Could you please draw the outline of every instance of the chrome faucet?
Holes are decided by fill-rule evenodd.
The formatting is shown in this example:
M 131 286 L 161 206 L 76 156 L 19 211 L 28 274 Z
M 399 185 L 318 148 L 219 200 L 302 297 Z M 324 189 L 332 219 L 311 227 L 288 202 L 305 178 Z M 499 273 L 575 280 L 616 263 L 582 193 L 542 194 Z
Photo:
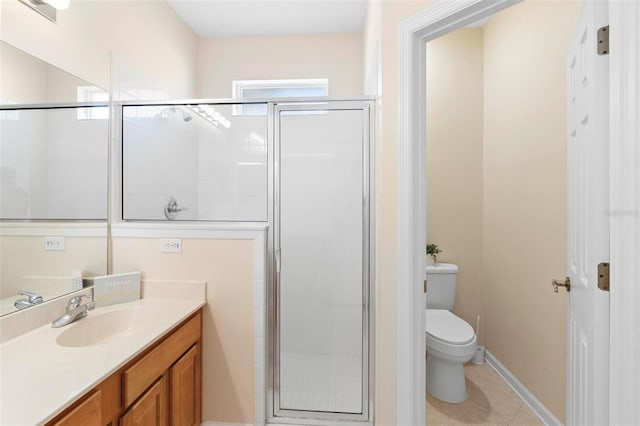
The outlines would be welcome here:
M 91 299 L 91 295 L 86 294 L 75 296 L 69 299 L 67 306 L 63 315 L 52 322 L 52 327 L 55 328 L 62 327 L 86 316 L 89 310 L 93 310 L 95 307 L 95 303 L 91 301 L 85 304 L 81 304 L 82 298 L 86 298 Z
M 36 293 L 28 291 L 23 290 L 18 293 L 20 295 L 27 296 L 27 299 L 24 298 L 18 299 L 14 302 L 14 306 L 19 309 L 24 309 L 31 306 L 42 303 L 43 301 L 43 297 Z

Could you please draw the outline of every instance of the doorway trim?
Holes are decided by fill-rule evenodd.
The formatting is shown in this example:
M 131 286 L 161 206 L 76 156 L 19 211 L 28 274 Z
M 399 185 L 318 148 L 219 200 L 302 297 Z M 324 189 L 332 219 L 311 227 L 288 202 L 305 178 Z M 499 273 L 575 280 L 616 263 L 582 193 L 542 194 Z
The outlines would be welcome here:
M 426 46 L 427 42 L 518 3 L 521 0 L 445 0 L 403 21 L 399 26 L 398 165 L 398 198 L 397 319 L 397 425 L 404 426 L 425 424 L 425 347 L 423 289 L 421 284 L 424 279 L 425 263 L 424 249 L 426 242 L 426 159 L 426 80 Z
M 397 337 L 397 387 L 396 402 L 397 424 L 401 426 L 425 424 L 425 350 L 423 292 L 421 283 L 424 279 L 426 232 L 426 180 L 425 175 L 426 105 L 426 57 L 425 46 L 426 42 L 516 4 L 522 0 L 445 0 L 401 22 L 399 29 L 398 146 L 398 170 Z M 610 77 L 610 167 L 611 219 L 610 260 L 611 264 L 610 373 L 610 424 L 632 424 L 640 419 L 640 408 L 634 403 L 640 395 L 640 348 L 630 336 L 638 336 L 640 332 L 640 315 L 635 308 L 640 302 L 640 245 L 640 184 L 640 118 L 640 29 L 640 5 L 636 2 L 610 1 L 611 48 Z
M 640 65 L 640 6 L 638 2 L 611 0 L 609 4 L 609 24 L 612 31 L 610 39 L 610 153 L 610 274 L 611 282 L 610 305 L 610 342 L 609 393 L 610 397 L 609 424 L 638 424 L 640 420 L 640 406 L 636 403 L 640 397 L 640 366 L 637 361 L 640 357 L 640 312 L 637 308 L 640 303 L 640 232 L 640 155 Z

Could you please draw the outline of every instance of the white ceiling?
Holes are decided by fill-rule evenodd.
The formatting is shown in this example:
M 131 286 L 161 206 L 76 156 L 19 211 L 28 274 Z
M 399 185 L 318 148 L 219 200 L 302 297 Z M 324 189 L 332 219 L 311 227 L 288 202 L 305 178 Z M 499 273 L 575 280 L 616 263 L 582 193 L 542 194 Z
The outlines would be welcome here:
M 204 38 L 255 36 L 340 33 L 359 32 L 363 29 L 366 10 L 366 0 L 166 0 L 176 12 L 199 37 Z

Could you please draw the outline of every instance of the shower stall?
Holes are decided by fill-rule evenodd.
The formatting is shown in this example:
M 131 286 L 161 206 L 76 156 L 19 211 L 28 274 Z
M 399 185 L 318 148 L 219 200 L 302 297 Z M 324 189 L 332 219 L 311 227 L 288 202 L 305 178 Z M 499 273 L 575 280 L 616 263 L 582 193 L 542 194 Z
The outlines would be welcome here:
M 266 423 L 324 425 L 368 424 L 372 421 L 373 385 L 373 241 L 374 217 L 372 212 L 373 180 L 373 101 L 368 98 L 345 100 L 313 98 L 289 100 L 216 101 L 202 100 L 145 104 L 132 102 L 122 102 L 122 218 L 126 221 L 203 221 L 219 223 L 221 227 L 232 222 L 267 224 L 266 281 L 264 305 L 265 338 L 255 337 L 256 351 L 264 354 L 264 381 L 256 380 L 256 386 L 264 386 L 265 401 L 256 401 L 256 410 L 263 410 Z

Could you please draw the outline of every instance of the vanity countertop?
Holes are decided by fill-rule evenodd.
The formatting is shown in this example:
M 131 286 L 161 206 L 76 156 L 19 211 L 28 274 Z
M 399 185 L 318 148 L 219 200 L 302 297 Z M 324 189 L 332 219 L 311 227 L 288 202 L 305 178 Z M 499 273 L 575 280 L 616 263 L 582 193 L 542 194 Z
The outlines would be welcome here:
M 151 298 L 99 308 L 89 312 L 90 316 L 64 327 L 56 328 L 46 325 L 10 340 L 0 345 L 0 424 L 5 426 L 22 425 L 41 425 L 52 419 L 94 387 L 147 348 L 159 340 L 180 323 L 206 304 L 201 300 L 183 300 Z M 108 314 L 116 318 L 118 310 L 135 312 L 146 326 L 88 346 L 72 347 L 62 346 L 57 342 L 59 336 L 92 316 Z

